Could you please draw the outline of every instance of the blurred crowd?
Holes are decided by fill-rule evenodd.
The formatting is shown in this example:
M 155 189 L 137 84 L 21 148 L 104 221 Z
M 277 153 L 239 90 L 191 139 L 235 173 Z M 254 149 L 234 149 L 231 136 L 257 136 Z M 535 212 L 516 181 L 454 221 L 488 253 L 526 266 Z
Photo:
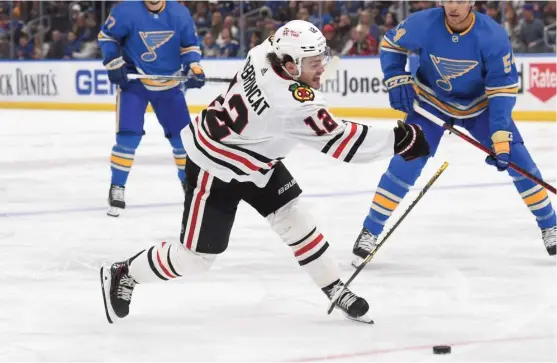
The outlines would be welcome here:
M 224 1 L 213 0 L 209 1 L 179 1 L 189 8 L 197 29 L 204 58 L 222 58 L 242 56 L 288 21 L 294 19 L 306 20 L 321 28 L 334 54 L 350 56 L 378 55 L 378 46 L 385 32 L 393 28 L 410 13 L 437 6 L 436 1 Z M 100 26 L 117 1 L 0 1 L 0 59 L 70 59 L 82 59 L 99 58 L 100 54 L 96 39 Z M 555 1 L 475 1 L 475 10 L 488 15 L 504 27 L 508 34 L 515 53 L 555 52 L 555 26 L 549 38 L 550 46 L 544 36 L 544 27 L 555 24 L 556 10 Z

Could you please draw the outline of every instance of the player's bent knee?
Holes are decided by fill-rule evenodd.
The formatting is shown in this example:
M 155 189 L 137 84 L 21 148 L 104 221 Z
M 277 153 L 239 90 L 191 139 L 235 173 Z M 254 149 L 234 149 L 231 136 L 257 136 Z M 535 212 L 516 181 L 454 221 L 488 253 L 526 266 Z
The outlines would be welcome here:
M 116 141 L 117 145 L 122 146 L 120 147 L 136 150 L 139 145 L 141 141 L 142 137 L 142 135 L 138 135 L 137 133 L 133 132 L 123 131 L 125 132 L 119 132 L 116 136 Z
M 178 149 L 182 149 L 184 148 L 183 143 L 179 134 L 175 136 L 168 137 L 168 139 L 172 147 Z
M 403 184 L 409 186 L 413 186 L 415 182 L 419 177 L 429 158 L 430 157 L 421 157 L 411 161 L 405 161 L 400 156 L 395 156 L 391 162 L 387 170 L 388 175 L 390 179 L 396 179 L 394 180 L 396 183 Z
M 267 219 L 273 229 L 282 239 L 286 243 L 290 245 L 302 239 L 315 228 L 315 225 L 306 212 L 304 211 L 299 202 L 299 198 L 294 199 L 267 217 Z

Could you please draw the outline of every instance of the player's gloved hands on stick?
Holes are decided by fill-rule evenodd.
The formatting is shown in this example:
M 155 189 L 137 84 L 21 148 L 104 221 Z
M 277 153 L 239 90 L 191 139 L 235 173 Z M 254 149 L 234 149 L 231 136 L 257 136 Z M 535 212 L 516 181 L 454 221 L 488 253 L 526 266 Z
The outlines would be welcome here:
M 389 100 L 391 107 L 402 112 L 409 113 L 413 111 L 413 103 L 416 93 L 413 86 L 414 84 L 412 76 L 409 72 L 404 74 L 391 77 L 385 80 L 384 83 L 389 92 Z
M 205 74 L 203 69 L 199 63 L 196 62 L 184 65 L 184 72 L 189 79 L 185 83 L 185 89 L 192 88 L 200 88 L 204 86 L 205 82 Z
M 497 131 L 492 135 L 493 149 L 497 157 L 488 156 L 485 160 L 487 164 L 497 167 L 497 171 L 505 171 L 509 165 L 511 149 L 512 133 L 507 131 Z
M 402 156 L 405 161 L 410 161 L 420 157 L 429 155 L 429 145 L 420 126 L 411 124 L 406 124 L 398 119 L 397 125 L 394 129 L 395 138 L 394 153 Z
M 118 85 L 121 89 L 125 89 L 128 85 L 128 80 L 127 75 L 126 64 L 123 57 L 119 57 L 112 60 L 105 62 L 104 65 L 108 71 L 108 76 L 111 83 Z

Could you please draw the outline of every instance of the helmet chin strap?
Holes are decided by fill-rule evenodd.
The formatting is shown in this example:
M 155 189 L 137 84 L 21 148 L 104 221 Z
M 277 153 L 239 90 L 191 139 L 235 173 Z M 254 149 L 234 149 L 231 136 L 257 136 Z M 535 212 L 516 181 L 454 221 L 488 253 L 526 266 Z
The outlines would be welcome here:
M 295 80 L 299 80 L 298 79 L 301 74 L 301 72 L 297 72 L 300 74 L 296 75 L 293 75 L 287 70 L 285 66 L 282 66 L 282 68 L 288 75 L 289 76 L 293 79 Z
M 288 71 L 284 65 L 281 66 L 282 69 L 293 79 L 297 81 L 299 77 L 300 77 L 302 72 L 301 69 L 301 63 L 303 59 L 303 57 L 300 61 L 300 66 L 298 67 L 297 65 L 296 67 L 298 71 L 298 73 L 297 75 L 293 75 Z

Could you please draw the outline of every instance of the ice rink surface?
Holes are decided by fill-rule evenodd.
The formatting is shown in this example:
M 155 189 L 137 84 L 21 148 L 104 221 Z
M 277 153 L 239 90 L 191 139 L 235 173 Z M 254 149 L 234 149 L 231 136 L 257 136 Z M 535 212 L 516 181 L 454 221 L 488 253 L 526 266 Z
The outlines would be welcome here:
M 298 265 L 290 251 L 255 212 L 241 205 L 228 250 L 216 260 L 212 270 L 202 277 L 151 285 L 137 285 L 129 318 L 110 326 L 104 315 L 99 280 L 100 265 L 124 259 L 159 241 L 177 242 L 182 214 L 183 191 L 177 179 L 170 148 L 152 113 L 147 118 L 146 132 L 126 189 L 128 208 L 120 218 L 106 217 L 106 201 L 110 180 L 109 157 L 114 140 L 114 115 L 109 113 L 0 110 L 0 361 L 342 361 L 433 362 L 474 361 L 556 361 L 556 262 L 546 253 L 535 221 L 515 191 L 509 177 L 484 164 L 482 153 L 453 135 L 445 135 L 436 157 L 430 161 L 416 185 L 390 221 L 398 217 L 444 160 L 451 165 L 353 284 L 353 290 L 368 299 L 375 324 L 371 326 L 348 321 L 338 312 L 327 316 L 327 299 Z M 347 165 L 300 146 L 285 161 L 304 190 L 304 202 L 325 235 L 346 279 L 353 271 L 350 266 L 351 248 L 388 160 L 371 164 Z M 556 183 L 556 124 L 552 123 L 522 123 L 518 126 L 546 180 Z M 451 344 L 452 355 L 433 356 L 432 345 Z M 392 121 L 372 121 L 379 127 L 394 127 Z

